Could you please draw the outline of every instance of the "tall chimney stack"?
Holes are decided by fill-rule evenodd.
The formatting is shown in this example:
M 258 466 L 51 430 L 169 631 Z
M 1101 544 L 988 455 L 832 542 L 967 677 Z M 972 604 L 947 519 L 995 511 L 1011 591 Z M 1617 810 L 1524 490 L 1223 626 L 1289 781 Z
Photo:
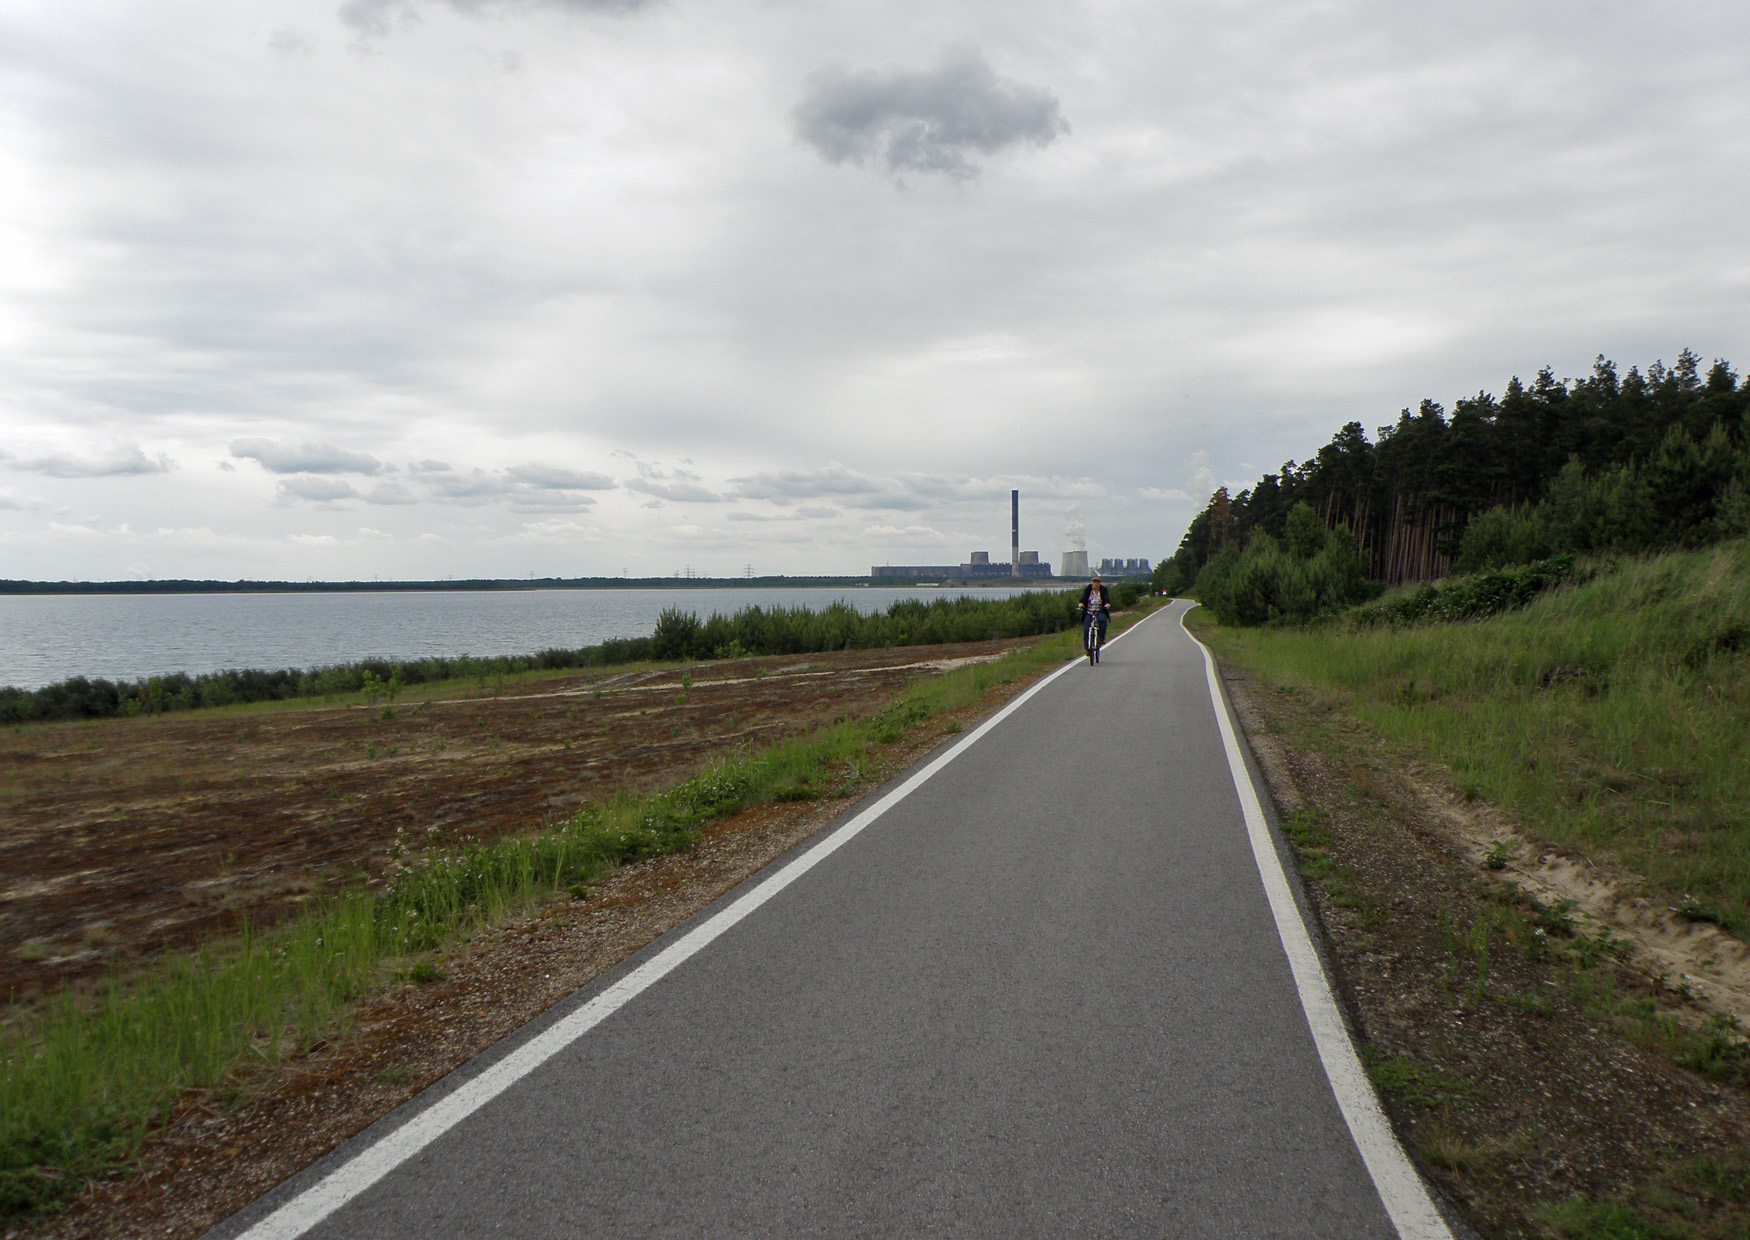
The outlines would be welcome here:
M 1017 577 L 1021 576 L 1020 561 L 1020 549 L 1018 531 L 1018 502 L 1019 492 L 1017 488 L 1011 491 L 1012 522 L 1011 563 L 1011 577 Z

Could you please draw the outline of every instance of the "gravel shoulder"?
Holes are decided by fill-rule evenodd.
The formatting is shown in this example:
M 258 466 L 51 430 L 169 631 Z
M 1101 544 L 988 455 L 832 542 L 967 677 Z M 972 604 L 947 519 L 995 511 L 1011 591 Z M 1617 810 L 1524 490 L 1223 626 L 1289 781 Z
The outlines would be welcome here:
M 1483 1237 L 1739 1237 L 1750 1225 L 1750 1098 L 1720 1020 L 1735 1000 L 1724 986 L 1709 995 L 1670 968 L 1673 939 L 1686 937 L 1656 911 L 1637 907 L 1631 881 L 1538 842 L 1535 830 L 1458 796 L 1439 772 L 1406 760 L 1318 694 L 1283 691 L 1224 664 L 1223 676 L 1296 854 L 1372 1076 L 1402 1139 L 1424 1171 Z M 1730 965 L 1741 952 L 1698 931 L 1676 946 L 1695 968 Z M 1695 1070 L 1674 1062 L 1707 1043 L 1712 1029 L 1721 1053 Z M 1493 870 L 1486 857 L 1498 839 L 1512 859 Z

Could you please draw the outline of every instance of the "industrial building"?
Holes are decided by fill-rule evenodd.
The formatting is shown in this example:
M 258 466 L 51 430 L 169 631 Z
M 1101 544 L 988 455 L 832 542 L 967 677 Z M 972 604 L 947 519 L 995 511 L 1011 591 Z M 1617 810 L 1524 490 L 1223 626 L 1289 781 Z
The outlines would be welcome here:
M 880 565 L 872 566 L 870 575 L 875 578 L 948 579 L 1053 578 L 1050 562 L 1041 562 L 1037 551 L 1021 551 L 1019 543 L 1019 491 L 1014 489 L 1011 493 L 1011 559 L 1007 562 L 992 562 L 988 551 L 971 551 L 967 561 L 958 565 Z
M 1100 561 L 1099 570 L 1103 576 L 1123 577 L 1128 576 L 1148 576 L 1153 572 L 1150 560 L 1146 558 L 1105 558 Z

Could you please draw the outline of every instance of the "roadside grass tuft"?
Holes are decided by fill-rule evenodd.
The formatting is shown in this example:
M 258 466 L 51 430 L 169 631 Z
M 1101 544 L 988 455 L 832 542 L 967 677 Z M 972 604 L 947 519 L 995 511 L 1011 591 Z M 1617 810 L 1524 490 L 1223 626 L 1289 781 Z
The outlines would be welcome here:
M 1420 1107 L 1438 1108 L 1455 1099 L 1485 1096 L 1486 1090 L 1444 1072 L 1434 1065 L 1421 1062 L 1407 1056 L 1387 1053 L 1374 1046 L 1364 1044 L 1359 1048 L 1362 1060 L 1376 1088 Z
M 1579 1198 L 1568 1202 L 1542 1204 L 1536 1213 L 1539 1221 L 1550 1229 L 1550 1233 L 1564 1240 L 1689 1240 L 1695 1234 L 1687 1227 L 1672 1227 L 1649 1219 L 1622 1202 Z

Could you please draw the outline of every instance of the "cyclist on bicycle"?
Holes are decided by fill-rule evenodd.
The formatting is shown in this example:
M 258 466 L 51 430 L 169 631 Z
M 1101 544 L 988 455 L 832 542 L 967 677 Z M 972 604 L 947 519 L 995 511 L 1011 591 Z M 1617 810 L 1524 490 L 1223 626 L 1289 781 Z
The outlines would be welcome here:
M 1103 644 L 1110 613 L 1110 596 L 1108 588 L 1102 583 L 1099 575 L 1094 573 L 1088 585 L 1081 592 L 1078 604 L 1078 613 L 1082 616 L 1084 625 L 1092 617 L 1097 628 L 1097 642 Z

